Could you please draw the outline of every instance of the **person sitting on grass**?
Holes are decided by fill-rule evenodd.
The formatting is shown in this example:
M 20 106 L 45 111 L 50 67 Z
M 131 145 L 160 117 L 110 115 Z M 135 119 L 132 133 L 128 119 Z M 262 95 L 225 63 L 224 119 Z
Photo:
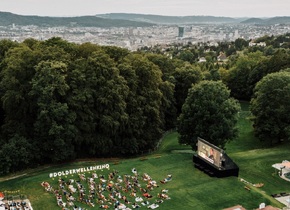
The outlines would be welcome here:
M 131 203 L 127 200 L 126 196 L 122 196 L 122 201 L 123 199 L 125 203 L 127 204 Z
M 134 208 L 140 208 L 140 207 L 136 202 L 132 204 L 132 208 L 136 209 Z
M 168 191 L 168 189 L 162 189 L 161 192 L 163 193 L 167 193 Z
M 136 177 L 137 175 L 137 170 L 138 169 L 134 168 L 133 167 L 132 172 Z
M 159 205 L 154 203 L 150 205 L 146 208 L 150 209 L 154 209 L 159 207 Z
M 57 202 L 58 206 L 63 207 L 65 207 L 66 206 L 66 202 L 65 204 L 62 200 L 57 200 Z
M 164 179 L 160 181 L 160 182 L 164 184 L 172 180 L 172 175 L 166 175 L 168 176 Z
M 49 192 L 53 190 L 49 183 L 47 182 L 43 182 L 42 181 L 41 186 L 43 186 L 47 192 Z
M 142 179 L 143 177 L 143 181 L 147 181 L 151 180 L 151 177 L 146 173 L 144 173 Z
M 133 189 L 130 194 L 130 196 L 135 197 L 137 196 L 135 195 L 137 195 L 135 190 Z
M 79 174 L 79 177 L 81 181 L 85 181 L 86 180 L 85 175 L 86 174 Z
M 118 206 L 118 209 L 126 209 L 126 205 L 122 203 L 121 202 Z
M 94 207 L 95 206 L 92 200 L 90 199 L 88 199 L 88 202 L 87 202 L 89 206 Z
M 150 198 L 154 197 L 147 192 L 142 194 L 144 195 L 143 196 L 149 199 Z
M 104 201 L 106 202 L 107 200 L 103 194 L 101 193 L 99 193 L 99 198 Z
M 148 202 L 150 201 L 145 201 L 141 203 L 143 206 L 151 204 Z
M 137 202 L 142 202 L 144 200 L 140 197 L 136 197 L 135 200 Z
M 157 197 L 163 199 L 170 199 L 168 195 L 163 193 L 158 193 Z
M 77 199 L 74 197 L 73 196 L 71 193 L 67 196 L 67 200 L 74 201 Z
M 140 190 L 142 193 L 146 193 L 148 191 L 144 188 L 140 188 Z
M 117 182 L 120 183 L 124 182 L 123 181 L 122 177 L 119 175 L 117 178 Z
M 96 173 L 92 173 L 92 178 L 94 179 L 98 178 L 98 175 Z
M 69 207 L 74 206 L 74 203 L 72 201 L 68 201 L 67 203 Z
M 114 176 L 113 173 L 109 173 L 108 176 L 108 180 L 113 180 Z
M 111 208 L 107 205 L 100 205 L 100 208 L 105 209 Z

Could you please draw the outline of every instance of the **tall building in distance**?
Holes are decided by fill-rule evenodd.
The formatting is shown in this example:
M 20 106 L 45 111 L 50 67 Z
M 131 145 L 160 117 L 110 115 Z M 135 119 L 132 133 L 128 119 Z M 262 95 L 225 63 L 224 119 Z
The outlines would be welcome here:
M 178 27 L 178 37 L 183 37 L 184 35 L 184 27 L 180 27 L 182 26 Z
M 239 34 L 238 30 L 235 30 L 234 37 L 234 38 L 238 39 L 236 38 L 239 38 Z

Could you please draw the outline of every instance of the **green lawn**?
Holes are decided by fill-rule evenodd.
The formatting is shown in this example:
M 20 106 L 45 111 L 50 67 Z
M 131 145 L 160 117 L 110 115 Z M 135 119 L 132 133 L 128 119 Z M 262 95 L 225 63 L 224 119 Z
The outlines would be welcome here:
M 143 158 L 141 157 L 116 161 L 111 159 L 71 163 L 57 166 L 43 167 L 36 170 L 32 170 L 24 172 L 26 175 L 10 180 L 4 180 L 10 177 L 2 177 L 0 180 L 0 191 L 11 191 L 20 190 L 20 194 L 26 195 L 31 201 L 35 210 L 47 209 L 60 209 L 56 204 L 56 200 L 53 195 L 44 191 L 40 184 L 44 180 L 56 186 L 58 180 L 49 178 L 49 173 L 57 171 L 106 163 L 110 163 L 110 171 L 115 170 L 119 171 L 119 174 L 132 174 L 131 169 L 136 168 L 140 174 L 147 173 L 156 181 L 162 180 L 169 174 L 173 175 L 172 181 L 164 185 L 160 184 L 160 187 L 155 189 L 151 192 L 154 196 L 149 202 L 153 202 L 161 188 L 165 188 L 169 190 L 168 194 L 171 198 L 160 205 L 159 209 L 174 210 L 178 209 L 213 210 L 221 209 L 239 204 L 248 209 L 258 208 L 259 204 L 263 202 L 279 207 L 284 206 L 271 198 L 271 194 L 283 192 L 289 192 L 290 183 L 279 178 L 275 171 L 271 166 L 273 164 L 289 158 L 289 142 L 269 147 L 266 143 L 260 141 L 254 137 L 249 116 L 248 105 L 243 103 L 238 126 L 240 131 L 239 137 L 227 144 L 226 151 L 231 158 L 237 163 L 240 168 L 240 177 L 231 177 L 219 179 L 210 177 L 194 167 L 192 161 L 192 152 L 190 148 L 186 146 L 180 146 L 178 143 L 178 135 L 175 131 L 170 133 L 165 136 L 162 143 L 157 151 Z M 252 183 L 264 183 L 263 188 L 257 188 L 251 187 L 250 191 L 244 189 L 245 184 L 238 179 L 242 178 Z M 96 172 L 107 176 L 108 170 Z M 82 205 L 88 209 L 98 209 L 100 207 L 90 208 L 86 205 Z M 76 177 L 76 176 L 61 177 L 67 179 Z M 86 173 L 87 177 L 91 173 Z M 19 174 L 9 176 L 14 176 Z

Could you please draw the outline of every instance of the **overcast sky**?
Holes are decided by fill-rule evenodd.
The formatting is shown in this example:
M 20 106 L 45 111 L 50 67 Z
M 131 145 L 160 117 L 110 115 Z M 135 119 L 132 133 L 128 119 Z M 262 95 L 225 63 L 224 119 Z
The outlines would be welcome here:
M 285 16 L 290 16 L 290 0 L 0 0 L 0 11 L 11 12 L 16 14 L 27 15 L 52 16 L 75 16 L 92 15 L 108 13 L 131 13 L 152 14 L 178 16 L 195 15 L 209 15 L 216 16 L 239 17 L 262 17 Z

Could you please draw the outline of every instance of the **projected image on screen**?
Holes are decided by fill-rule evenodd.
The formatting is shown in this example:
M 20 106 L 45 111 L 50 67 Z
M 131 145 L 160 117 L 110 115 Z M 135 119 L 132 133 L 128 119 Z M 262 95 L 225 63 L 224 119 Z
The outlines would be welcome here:
M 211 163 L 217 166 L 218 167 L 222 166 L 221 165 L 222 154 L 222 150 L 218 148 L 213 145 L 212 145 L 206 141 L 200 138 L 198 138 L 198 144 L 197 142 L 198 149 L 197 151 L 199 156 Z

